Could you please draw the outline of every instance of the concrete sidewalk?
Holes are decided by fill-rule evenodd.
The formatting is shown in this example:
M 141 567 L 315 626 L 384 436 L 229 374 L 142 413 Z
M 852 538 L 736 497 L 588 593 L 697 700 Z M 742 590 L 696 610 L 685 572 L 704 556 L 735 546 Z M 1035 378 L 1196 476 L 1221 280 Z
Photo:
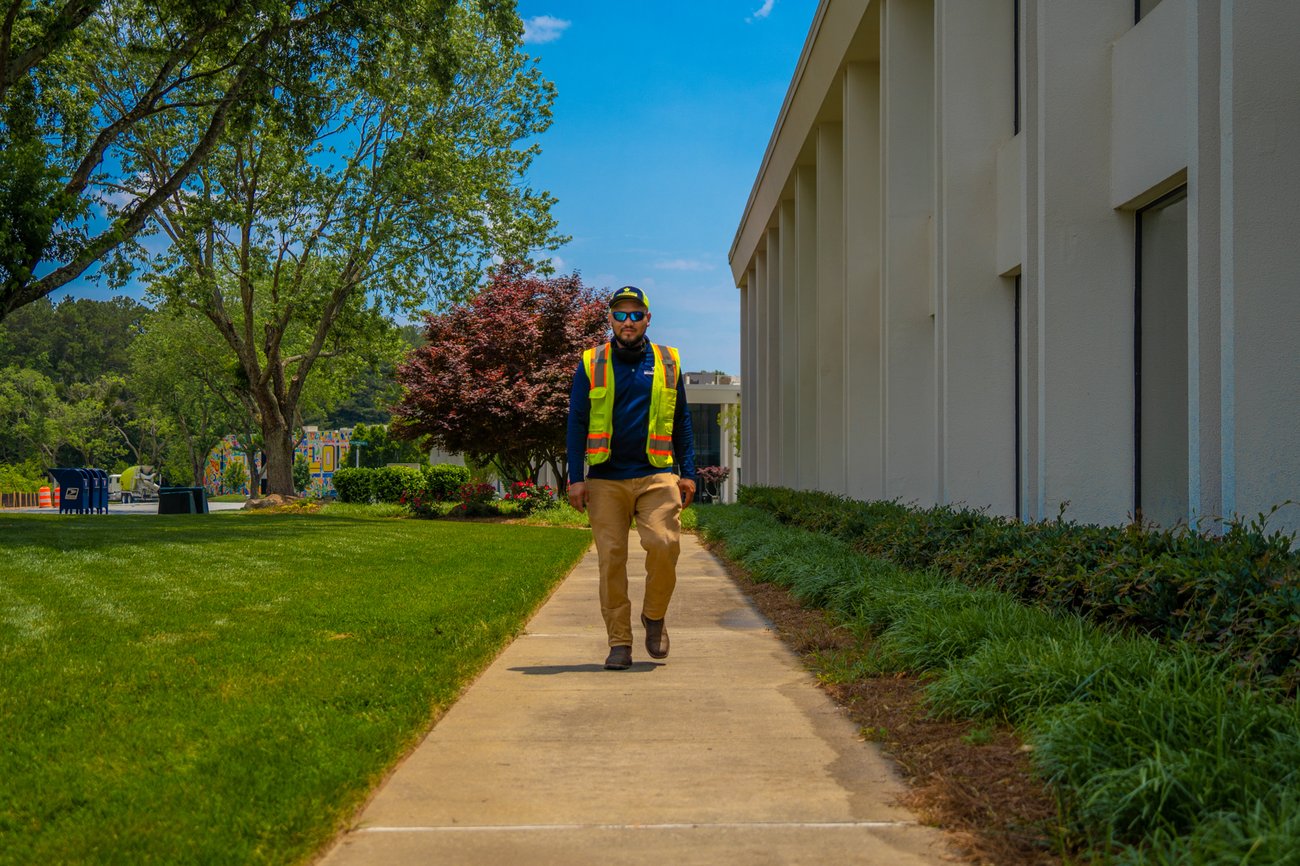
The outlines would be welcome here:
M 633 647 L 634 667 L 621 673 L 601 669 L 607 648 L 598 605 L 596 556 L 593 548 L 529 624 L 527 631 L 501 654 L 397 770 L 322 862 L 331 866 L 359 864 L 720 864 L 935 864 L 949 858 L 939 831 L 921 826 L 894 802 L 901 786 L 876 746 L 859 741 L 854 727 L 822 692 L 708 552 L 690 534 L 684 537 L 677 590 L 667 618 L 673 654 L 661 663 L 649 659 L 642 642 Z M 639 642 L 640 581 L 633 579 L 634 629 Z M 639 571 L 639 547 L 633 535 L 631 572 Z

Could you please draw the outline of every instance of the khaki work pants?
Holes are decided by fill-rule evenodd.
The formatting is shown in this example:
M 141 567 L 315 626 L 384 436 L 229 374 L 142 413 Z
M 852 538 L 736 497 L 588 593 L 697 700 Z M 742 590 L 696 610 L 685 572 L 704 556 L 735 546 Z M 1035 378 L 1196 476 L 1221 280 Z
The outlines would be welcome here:
M 588 516 L 597 548 L 600 579 L 600 603 L 610 646 L 632 645 L 631 604 L 628 593 L 627 562 L 631 519 L 635 517 L 641 545 L 646 552 L 646 579 L 642 613 L 649 619 L 664 619 L 675 585 L 680 543 L 681 496 L 675 473 L 663 472 L 644 477 L 622 480 L 588 479 Z

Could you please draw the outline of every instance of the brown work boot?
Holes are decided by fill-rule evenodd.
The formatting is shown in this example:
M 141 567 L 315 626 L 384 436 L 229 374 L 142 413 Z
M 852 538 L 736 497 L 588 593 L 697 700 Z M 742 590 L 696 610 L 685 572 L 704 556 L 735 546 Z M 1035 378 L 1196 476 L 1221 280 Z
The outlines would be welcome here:
M 662 659 L 667 657 L 669 653 L 669 637 L 665 627 L 665 619 L 651 620 L 641 613 L 641 621 L 646 630 L 646 649 L 650 656 L 656 659 Z
M 626 670 L 632 665 L 631 647 L 626 645 L 612 646 L 604 664 L 605 670 Z

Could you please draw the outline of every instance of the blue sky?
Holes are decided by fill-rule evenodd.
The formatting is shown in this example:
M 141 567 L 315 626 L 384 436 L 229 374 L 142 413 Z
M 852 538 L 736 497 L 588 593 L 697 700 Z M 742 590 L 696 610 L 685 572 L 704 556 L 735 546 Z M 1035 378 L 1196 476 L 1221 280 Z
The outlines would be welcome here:
M 817 5 L 815 0 L 519 0 L 518 10 L 526 25 L 525 49 L 557 88 L 553 125 L 540 139 L 541 150 L 528 182 L 555 195 L 560 232 L 573 238 L 552 259 L 560 272 L 580 271 L 585 283 L 602 290 L 632 283 L 646 290 L 652 305 L 651 339 L 680 348 L 686 369 L 739 373 L 739 298 L 730 276 L 727 254 Z M 142 288 L 117 291 L 82 278 L 58 293 L 101 298 L 122 293 L 142 297 Z
M 542 151 L 531 172 L 530 182 L 557 195 L 560 230 L 573 240 L 555 255 L 560 271 L 580 270 L 585 283 L 600 288 L 636 284 L 648 292 L 652 307 L 651 339 L 680 347 L 686 369 L 739 372 L 739 298 L 730 275 L 727 254 L 814 13 L 817 0 L 587 0 L 519 0 L 519 11 L 526 24 L 526 48 L 558 90 L 552 127 L 540 140 Z

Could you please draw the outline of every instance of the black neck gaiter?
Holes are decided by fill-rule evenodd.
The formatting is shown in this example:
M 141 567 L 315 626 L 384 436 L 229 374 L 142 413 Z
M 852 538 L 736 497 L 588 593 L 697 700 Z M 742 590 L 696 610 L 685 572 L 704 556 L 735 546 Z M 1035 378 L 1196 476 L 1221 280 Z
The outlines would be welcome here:
M 635 345 L 629 347 L 624 345 L 617 337 L 612 341 L 613 355 L 622 363 L 633 365 L 639 363 L 646 351 L 646 341 L 643 336 Z

